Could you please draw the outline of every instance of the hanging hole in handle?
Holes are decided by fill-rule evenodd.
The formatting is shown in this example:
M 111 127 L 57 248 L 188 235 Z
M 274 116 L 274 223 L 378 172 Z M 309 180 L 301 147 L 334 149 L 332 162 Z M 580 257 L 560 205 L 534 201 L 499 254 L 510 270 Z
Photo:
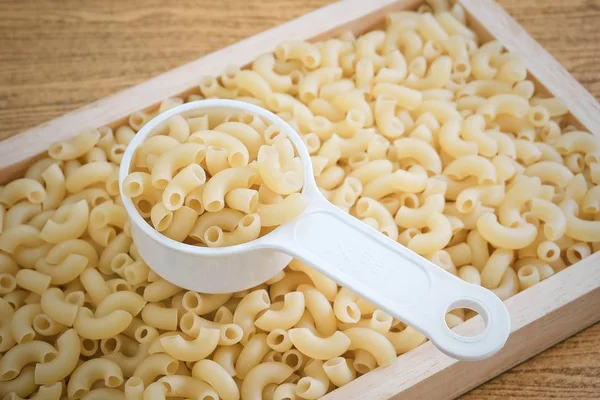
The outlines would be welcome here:
M 457 326 L 478 315 L 481 315 L 483 320 L 483 324 L 474 324 L 467 329 L 461 329 L 457 332 L 452 332 L 453 334 L 463 338 L 467 338 L 472 339 L 481 335 L 488 329 L 488 323 L 487 312 L 482 305 L 475 303 L 471 300 L 458 300 L 451 304 L 445 316 L 445 325 L 451 330 Z

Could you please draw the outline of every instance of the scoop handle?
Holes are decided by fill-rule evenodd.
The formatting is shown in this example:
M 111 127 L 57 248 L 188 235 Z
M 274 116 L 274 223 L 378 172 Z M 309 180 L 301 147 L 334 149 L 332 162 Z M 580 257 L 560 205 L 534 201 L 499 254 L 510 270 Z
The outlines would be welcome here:
M 334 206 L 323 198 L 312 202 L 309 209 L 298 218 L 275 231 L 268 245 L 302 260 L 360 296 L 368 300 L 393 316 L 418 330 L 429 338 L 444 353 L 457 359 L 476 360 L 490 357 L 501 349 L 507 340 L 510 330 L 510 316 L 502 301 L 492 292 L 484 288 L 461 280 Z M 471 337 L 460 336 L 450 330 L 445 322 L 445 314 L 453 308 L 469 307 L 481 315 L 486 326 L 481 334 Z

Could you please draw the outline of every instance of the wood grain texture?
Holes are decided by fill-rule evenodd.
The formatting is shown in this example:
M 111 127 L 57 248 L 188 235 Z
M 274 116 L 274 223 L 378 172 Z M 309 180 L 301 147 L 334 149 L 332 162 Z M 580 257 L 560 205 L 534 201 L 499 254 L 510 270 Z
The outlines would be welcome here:
M 0 138 L 5 138 L 79 107 L 135 84 L 251 35 L 330 3 L 326 0 L 282 0 L 276 1 L 242 0 L 226 0 L 217 3 L 205 0 L 168 2 L 152 0 L 114 1 L 63 1 L 60 6 L 39 0 L 1 0 L 0 45 Z M 466 394 L 463 399 L 485 399 L 600 398 L 600 323 Z M 600 94 L 600 32 L 597 28 L 600 21 L 600 0 L 572 0 L 568 2 L 557 0 L 501 0 L 501 4 L 598 99 Z

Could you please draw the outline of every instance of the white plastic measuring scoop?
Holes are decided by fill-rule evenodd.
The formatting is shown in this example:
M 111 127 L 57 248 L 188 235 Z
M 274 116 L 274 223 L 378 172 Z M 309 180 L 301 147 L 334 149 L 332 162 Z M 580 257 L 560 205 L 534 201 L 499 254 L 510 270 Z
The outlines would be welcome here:
M 479 286 L 467 283 L 449 273 L 334 206 L 323 197 L 314 180 L 310 157 L 301 138 L 285 121 L 267 110 L 247 103 L 230 100 L 202 100 L 181 105 L 160 114 L 142 128 L 130 143 L 121 162 L 119 180 L 121 187 L 130 167 L 135 150 L 158 127 L 166 123 L 167 119 L 176 114 L 191 115 L 236 113 L 252 113 L 273 124 L 281 125 L 296 148 L 303 163 L 305 184 L 302 192 L 308 201 L 308 206 L 302 215 L 254 241 L 235 246 L 220 248 L 207 248 L 188 245 L 171 240 L 153 229 L 139 214 L 129 198 L 122 196 L 122 200 L 131 220 L 131 232 L 139 253 L 152 269 L 165 279 L 186 289 L 209 293 L 224 293 L 247 289 L 268 280 L 282 270 L 295 256 L 395 317 L 423 333 L 443 352 L 457 359 L 474 360 L 486 358 L 501 350 L 510 332 L 510 317 L 502 301 L 492 292 Z M 486 326 L 482 333 L 473 337 L 460 336 L 451 331 L 445 323 L 445 314 L 453 308 L 471 308 L 481 315 Z

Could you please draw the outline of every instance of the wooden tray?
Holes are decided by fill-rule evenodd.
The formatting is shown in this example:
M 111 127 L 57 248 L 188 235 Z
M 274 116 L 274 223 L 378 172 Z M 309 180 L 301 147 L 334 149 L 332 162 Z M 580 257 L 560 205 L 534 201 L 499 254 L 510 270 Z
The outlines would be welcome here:
M 512 317 L 512 334 L 504 349 L 491 359 L 475 362 L 460 362 L 443 355 L 429 342 L 399 357 L 392 366 L 376 370 L 325 396 L 325 400 L 406 398 L 415 399 L 447 399 L 454 398 L 519 363 L 600 320 L 600 256 L 599 252 L 505 301 Z M 198 93 L 197 83 L 201 76 L 218 74 L 229 64 L 246 65 L 262 53 L 271 51 L 282 40 L 320 40 L 335 36 L 346 29 L 358 34 L 382 25 L 387 12 L 417 7 L 423 0 L 345 0 L 318 10 L 179 67 L 141 84 L 120 92 L 5 140 L 0 143 L 0 183 L 15 179 L 56 140 L 63 140 L 75 135 L 81 126 L 117 126 L 132 112 L 153 107 L 165 98 Z M 548 53 L 534 40 L 493 0 L 457 0 L 468 12 L 470 26 L 485 41 L 496 37 L 507 49 L 520 53 L 532 79 L 538 84 L 538 91 L 548 92 L 561 100 L 569 109 L 572 123 L 600 136 L 600 104 Z M 455 328 L 457 333 L 468 335 L 481 329 L 483 322 L 478 316 Z

